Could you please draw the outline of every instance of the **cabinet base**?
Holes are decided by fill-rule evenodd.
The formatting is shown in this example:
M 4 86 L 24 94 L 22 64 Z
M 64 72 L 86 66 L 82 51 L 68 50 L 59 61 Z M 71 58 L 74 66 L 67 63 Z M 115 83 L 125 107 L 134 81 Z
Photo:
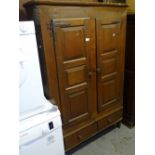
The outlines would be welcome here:
M 74 148 L 76 148 L 76 146 L 83 145 L 80 143 L 84 143 L 89 139 L 90 139 L 96 135 L 105 131 L 106 131 L 112 127 L 116 127 L 120 128 L 121 127 L 122 115 L 122 108 L 121 110 L 115 111 L 115 112 L 110 114 L 105 117 L 96 120 L 91 123 L 92 124 L 86 124 L 88 125 L 81 127 L 78 131 L 78 129 L 74 131 L 70 132 L 66 135 L 65 134 L 64 140 L 65 146 L 65 150 L 68 151 Z
M 115 125 L 119 128 L 121 127 L 121 122 L 119 122 Z
M 117 123 L 116 123 L 105 129 L 96 133 L 95 135 L 82 142 L 76 146 L 70 149 L 66 150 L 66 155 L 71 155 L 75 152 L 81 149 L 93 141 L 97 140 L 97 139 L 106 134 L 110 132 L 117 127 L 118 127 L 118 124 L 120 129 L 121 125 L 121 121 Z

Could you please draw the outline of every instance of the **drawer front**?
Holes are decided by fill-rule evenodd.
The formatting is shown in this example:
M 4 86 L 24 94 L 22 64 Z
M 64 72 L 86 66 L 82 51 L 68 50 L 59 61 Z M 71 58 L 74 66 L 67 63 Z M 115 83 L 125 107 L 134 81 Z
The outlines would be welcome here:
M 77 133 L 77 137 L 79 141 L 80 142 L 94 135 L 97 131 L 97 123 L 96 123 L 92 124 L 92 125 L 85 128 L 81 130 Z
M 78 144 L 78 139 L 76 134 L 76 133 L 69 136 L 64 139 L 65 146 L 65 150 L 67 150 L 74 147 L 74 146 Z
M 95 135 L 96 132 L 97 134 L 97 123 L 93 123 L 95 124 L 92 124 L 89 126 L 83 129 L 82 129 L 79 131 L 69 136 L 64 139 L 65 145 L 65 149 L 66 151 L 72 148 L 85 140 L 94 135 Z
M 116 122 L 120 119 L 122 118 L 122 111 L 117 111 L 119 112 L 116 112 L 110 115 L 105 118 L 98 121 L 98 128 L 99 130 L 104 129 L 109 126 Z

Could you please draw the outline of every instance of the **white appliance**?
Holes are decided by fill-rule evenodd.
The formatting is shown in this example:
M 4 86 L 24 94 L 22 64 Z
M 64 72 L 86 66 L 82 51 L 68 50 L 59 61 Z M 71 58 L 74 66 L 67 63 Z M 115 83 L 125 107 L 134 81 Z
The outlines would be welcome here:
M 50 103 L 44 96 L 42 84 L 40 68 L 35 33 L 34 22 L 30 21 L 20 22 L 19 25 L 19 67 L 20 73 L 19 82 L 20 80 L 19 87 L 19 104 L 20 116 L 19 114 L 20 122 L 20 152 L 19 150 L 20 155 L 64 155 L 64 148 L 62 132 L 62 127 L 60 113 L 57 107 Z
M 19 76 L 20 74 L 19 81 L 20 81 L 19 86 L 19 101 L 20 119 L 24 119 L 22 118 L 27 117 L 28 117 L 28 112 L 30 116 L 41 111 L 44 109 L 47 110 L 48 108 L 44 107 L 45 103 L 48 102 L 44 96 L 42 84 L 40 68 L 38 54 L 36 39 L 35 33 L 34 22 L 30 21 L 25 21 L 27 22 L 19 22 L 19 69 L 20 71 Z
M 53 110 L 39 114 L 22 121 L 20 125 L 20 138 L 19 155 L 64 155 L 64 147 L 63 140 L 61 123 L 60 114 L 59 110 L 57 108 L 53 109 Z

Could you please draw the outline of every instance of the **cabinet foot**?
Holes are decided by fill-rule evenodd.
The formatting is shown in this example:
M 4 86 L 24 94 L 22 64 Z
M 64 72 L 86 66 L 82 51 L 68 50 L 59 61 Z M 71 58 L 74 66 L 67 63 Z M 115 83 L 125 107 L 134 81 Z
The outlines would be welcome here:
M 115 125 L 119 128 L 121 127 L 121 122 L 119 122 Z

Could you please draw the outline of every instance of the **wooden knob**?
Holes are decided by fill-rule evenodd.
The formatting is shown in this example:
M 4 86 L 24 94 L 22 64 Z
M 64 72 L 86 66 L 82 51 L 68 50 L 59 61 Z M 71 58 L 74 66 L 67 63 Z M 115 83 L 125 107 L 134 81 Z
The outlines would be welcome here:
M 78 139 L 81 140 L 82 140 L 82 135 L 78 135 Z
M 101 69 L 99 68 L 97 68 L 96 71 L 99 75 L 101 73 Z
M 112 36 L 115 37 L 116 35 L 116 33 L 113 33 Z
M 109 118 L 106 120 L 110 123 L 112 123 L 112 120 Z
M 89 77 L 93 76 L 92 75 L 92 72 L 90 70 L 88 73 Z

